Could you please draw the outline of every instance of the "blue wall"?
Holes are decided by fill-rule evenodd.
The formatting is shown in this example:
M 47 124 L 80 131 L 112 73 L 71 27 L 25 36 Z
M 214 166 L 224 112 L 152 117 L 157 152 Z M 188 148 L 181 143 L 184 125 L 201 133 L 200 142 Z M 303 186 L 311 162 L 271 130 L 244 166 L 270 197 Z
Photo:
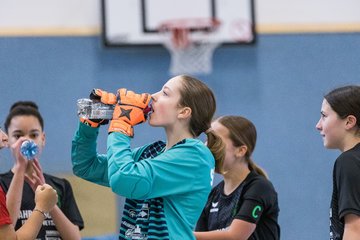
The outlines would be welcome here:
M 319 115 L 322 95 L 334 87 L 350 83 L 360 83 L 360 34 L 295 34 L 291 35 L 261 35 L 256 46 L 222 47 L 215 51 L 213 65 L 213 74 L 206 76 L 197 76 L 206 82 L 214 89 L 218 102 L 217 115 L 230 114 L 240 114 L 252 120 L 258 128 L 258 142 L 254 157 L 258 164 L 267 170 L 278 192 L 281 210 L 280 219 L 282 230 L 282 239 L 288 240 L 299 239 L 328 239 L 328 213 L 331 190 L 331 174 L 333 161 L 340 152 L 325 150 L 322 145 L 322 140 L 315 128 Z M 121 86 L 141 92 L 154 92 L 159 90 L 169 77 L 168 68 L 170 56 L 163 47 L 103 49 L 99 37 L 33 37 L 15 38 L 0 38 L 0 72 L 1 92 L 0 119 L 4 119 L 11 104 L 18 100 L 33 100 L 37 102 L 45 119 L 45 129 L 47 136 L 47 145 L 41 160 L 44 169 L 51 174 L 71 173 L 70 152 L 71 140 L 77 125 L 76 100 L 88 96 L 89 91 L 96 86 L 113 92 Z M 134 147 L 164 137 L 162 129 L 152 129 L 147 125 L 136 126 L 135 132 Z M 11 165 L 11 156 L 4 150 L 0 155 L 1 165 L 0 172 L 8 170 Z M 99 151 L 105 151 L 106 133 L 105 127 L 100 138 Z

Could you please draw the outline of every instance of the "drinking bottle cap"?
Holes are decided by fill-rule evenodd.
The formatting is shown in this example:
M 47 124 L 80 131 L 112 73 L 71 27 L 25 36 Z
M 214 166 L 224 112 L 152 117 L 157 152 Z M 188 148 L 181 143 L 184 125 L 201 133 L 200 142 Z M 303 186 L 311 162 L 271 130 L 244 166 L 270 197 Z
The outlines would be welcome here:
M 150 100 L 148 105 L 145 107 L 143 111 L 146 118 L 147 118 L 152 111 L 152 107 L 151 103 L 152 105 L 152 100 Z
M 39 150 L 39 148 L 36 143 L 30 140 L 27 140 L 23 142 L 20 148 L 20 151 L 23 156 L 28 160 L 32 160 L 38 154 Z

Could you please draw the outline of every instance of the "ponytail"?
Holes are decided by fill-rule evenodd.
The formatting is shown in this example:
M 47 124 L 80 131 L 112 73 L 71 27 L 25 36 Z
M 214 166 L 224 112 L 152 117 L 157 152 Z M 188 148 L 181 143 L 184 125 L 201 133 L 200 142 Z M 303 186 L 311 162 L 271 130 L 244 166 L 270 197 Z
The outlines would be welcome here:
M 205 133 L 207 136 L 207 145 L 215 159 L 215 172 L 221 174 L 223 173 L 223 164 L 225 157 L 225 144 L 219 136 L 210 128 Z
M 254 171 L 260 175 L 261 175 L 267 179 L 268 179 L 268 176 L 264 169 L 263 169 L 256 164 L 255 163 L 250 157 L 247 161 L 248 161 L 248 165 L 250 170 L 253 171 Z

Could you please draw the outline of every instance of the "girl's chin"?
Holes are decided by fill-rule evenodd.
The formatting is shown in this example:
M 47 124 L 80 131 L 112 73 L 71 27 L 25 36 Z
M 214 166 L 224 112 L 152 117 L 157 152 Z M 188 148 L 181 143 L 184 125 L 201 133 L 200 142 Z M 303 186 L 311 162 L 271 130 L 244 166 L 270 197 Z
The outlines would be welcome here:
M 163 126 L 158 124 L 157 123 L 150 119 L 148 122 L 149 125 L 153 127 L 156 127 Z

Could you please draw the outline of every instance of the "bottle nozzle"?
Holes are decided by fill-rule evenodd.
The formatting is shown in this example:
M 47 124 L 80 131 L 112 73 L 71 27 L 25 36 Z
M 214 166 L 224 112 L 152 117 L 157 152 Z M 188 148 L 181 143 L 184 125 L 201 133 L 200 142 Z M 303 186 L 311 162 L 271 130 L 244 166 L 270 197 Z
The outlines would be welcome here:
M 152 107 L 151 103 L 152 105 L 152 100 L 150 100 L 148 105 L 144 108 L 143 113 L 144 111 L 145 118 L 147 118 L 152 111 Z
M 20 150 L 21 154 L 28 160 L 30 160 L 34 159 L 35 156 L 39 153 L 39 149 L 38 145 L 34 142 L 30 140 L 25 140 L 21 145 Z

